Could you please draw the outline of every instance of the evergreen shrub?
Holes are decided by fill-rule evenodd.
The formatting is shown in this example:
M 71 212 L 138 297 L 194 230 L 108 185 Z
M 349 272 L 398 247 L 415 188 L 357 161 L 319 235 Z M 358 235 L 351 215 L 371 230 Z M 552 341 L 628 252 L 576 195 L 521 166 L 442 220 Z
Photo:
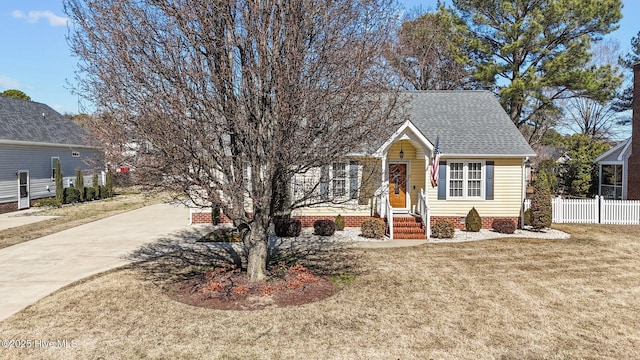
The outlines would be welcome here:
M 346 225 L 345 220 L 340 214 L 338 214 L 335 219 L 335 226 L 337 231 L 343 231 Z
M 45 198 L 37 200 L 34 204 L 34 207 L 45 207 L 60 208 L 63 204 L 54 197 L 50 197 L 52 198 Z
M 75 171 L 75 180 L 74 187 L 79 190 L 79 194 L 80 196 L 79 201 L 81 202 L 85 200 L 84 181 L 84 176 L 83 176 L 81 168 L 77 167 Z
M 99 191 L 98 189 L 99 198 L 101 199 L 105 199 L 109 197 L 107 193 L 107 188 L 104 186 L 99 185 L 101 186 L 98 187 Z
M 95 198 L 95 189 L 92 187 L 85 187 L 84 190 L 84 197 L 85 201 L 93 201 Z
M 98 178 L 98 174 L 94 172 L 92 179 L 93 187 L 94 191 L 94 197 L 95 199 L 99 199 L 100 198 L 99 183 Z
M 280 218 L 274 219 L 274 230 L 277 236 L 282 237 L 297 237 L 300 235 L 302 227 L 301 225 L 301 221 L 297 219 L 291 219 L 286 217 L 284 218 Z
M 74 187 L 64 188 L 64 203 L 67 204 L 77 203 L 80 202 L 80 190 Z
M 531 201 L 530 211 L 531 217 L 530 222 L 531 226 L 534 230 L 538 230 L 550 227 L 552 222 L 552 213 L 551 196 L 547 180 L 547 176 L 545 172 L 539 172 L 534 183 L 534 190 Z
M 492 229 L 497 232 L 504 234 L 512 234 L 514 233 L 516 229 L 516 225 L 514 221 L 507 219 L 495 219 L 492 223 Z
M 212 224 L 215 225 L 219 225 L 220 223 L 220 207 L 216 206 L 213 206 L 211 215 L 212 217 Z
M 524 225 L 529 226 L 531 225 L 531 211 L 532 210 L 528 209 L 524 212 Z
M 114 176 L 112 171 L 108 171 L 106 177 L 105 192 L 105 196 L 102 197 L 104 198 L 109 198 L 114 196 Z
M 330 220 L 326 219 L 328 220 L 316 220 L 313 225 L 315 234 L 317 235 L 324 236 L 331 236 L 335 233 L 336 229 L 336 225 L 334 221 Z
M 64 193 L 63 174 L 61 169 L 61 165 L 60 160 L 57 160 L 54 165 L 55 171 L 55 179 L 54 177 L 56 188 L 56 198 L 60 203 L 64 203 Z
M 472 208 L 468 213 L 465 220 L 465 227 L 466 231 L 475 232 L 479 232 L 482 227 L 482 221 L 480 216 L 475 207 L 472 207 Z

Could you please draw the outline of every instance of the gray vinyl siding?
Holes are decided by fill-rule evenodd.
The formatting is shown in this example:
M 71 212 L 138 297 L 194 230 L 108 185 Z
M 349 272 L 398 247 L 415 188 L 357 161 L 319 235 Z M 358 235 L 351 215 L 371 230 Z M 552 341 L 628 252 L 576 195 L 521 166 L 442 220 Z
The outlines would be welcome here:
M 0 144 L 0 203 L 17 201 L 18 193 L 18 184 L 16 170 L 28 170 L 30 183 L 30 198 L 34 199 L 55 196 L 55 182 L 51 177 L 52 173 L 51 166 L 51 158 L 56 157 L 60 158 L 65 187 L 69 180 L 75 181 L 75 169 L 79 167 L 83 170 L 85 186 L 91 186 L 93 171 L 100 172 L 100 168 L 93 168 L 90 164 L 100 164 L 100 153 L 97 149 L 81 148 L 72 148 L 68 146 L 40 146 Z M 72 152 L 79 152 L 81 157 L 72 157 Z

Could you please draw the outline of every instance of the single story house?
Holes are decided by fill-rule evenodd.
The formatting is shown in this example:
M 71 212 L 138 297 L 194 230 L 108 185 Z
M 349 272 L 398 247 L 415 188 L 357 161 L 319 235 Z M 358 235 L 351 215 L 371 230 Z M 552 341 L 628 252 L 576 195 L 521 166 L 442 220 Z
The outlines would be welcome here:
M 81 168 L 85 177 L 85 186 L 91 186 L 94 170 L 101 171 L 97 166 L 102 162 L 102 152 L 88 144 L 86 131 L 45 104 L 0 96 L 0 212 L 6 212 L 29 208 L 34 200 L 55 196 L 55 162 L 60 161 L 65 187 L 70 186 L 75 179 L 76 168 Z
M 599 195 L 603 196 L 610 199 L 631 200 L 640 200 L 640 63 L 636 63 L 633 68 L 634 76 L 633 92 L 632 115 L 632 135 L 594 160 L 599 166 Z
M 342 197 L 346 200 L 338 204 L 315 205 L 293 210 L 292 216 L 301 220 L 304 226 L 311 226 L 316 219 L 332 219 L 339 214 L 345 218 L 347 226 L 358 226 L 368 217 L 379 216 L 388 220 L 390 235 L 394 238 L 423 238 L 429 234 L 430 224 L 439 219 L 451 219 L 461 228 L 464 218 L 473 206 L 479 212 L 485 228 L 489 228 L 494 219 L 511 219 L 517 224 L 521 223 L 522 207 L 525 196 L 527 160 L 535 153 L 508 116 L 493 93 L 486 91 L 415 91 L 401 94 L 407 97 L 406 108 L 408 120 L 396 129 L 392 136 L 375 144 L 367 144 L 376 149 L 371 154 L 350 157 L 313 172 L 296 176 L 292 185 L 292 197 L 296 199 L 296 187 L 320 181 L 319 192 L 330 192 L 333 197 Z M 363 175 L 368 167 L 378 169 L 371 194 L 363 197 Z M 192 211 L 192 223 L 210 222 L 209 211 Z M 432 184 L 431 171 L 437 158 L 437 187 Z M 418 229 L 404 229 L 414 223 Z M 311 176 L 314 181 L 304 181 Z M 323 183 L 322 177 L 330 179 Z

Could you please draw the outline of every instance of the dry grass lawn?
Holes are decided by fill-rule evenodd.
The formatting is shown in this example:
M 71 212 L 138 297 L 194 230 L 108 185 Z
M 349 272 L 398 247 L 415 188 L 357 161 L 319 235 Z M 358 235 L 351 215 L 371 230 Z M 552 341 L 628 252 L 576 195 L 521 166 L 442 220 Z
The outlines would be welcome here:
M 315 263 L 319 272 L 352 275 L 355 279 L 330 299 L 304 306 L 253 311 L 222 311 L 192 307 L 174 301 L 162 290 L 161 283 L 188 263 L 194 265 L 212 255 L 205 252 L 167 251 L 144 266 L 139 265 L 97 276 L 61 290 L 0 324 L 0 340 L 17 339 L 32 340 L 32 349 L 0 349 L 0 358 L 17 359 L 143 359 L 444 359 L 640 359 L 640 226 L 582 226 L 557 227 L 573 234 L 570 240 L 501 239 L 464 243 L 430 244 L 408 248 L 378 249 L 328 249 L 296 255 L 304 262 Z M 34 348 L 35 340 L 76 342 L 73 348 Z
M 67 205 L 61 208 L 43 209 L 39 214 L 47 216 L 57 216 L 57 218 L 47 220 L 35 223 L 12 228 L 0 231 L 0 249 L 6 247 L 55 233 L 74 227 L 118 214 L 127 211 L 133 210 L 141 207 L 159 202 L 162 197 L 156 194 L 149 195 L 138 192 L 129 191 L 127 192 L 120 192 L 117 196 L 113 198 L 71 205 Z

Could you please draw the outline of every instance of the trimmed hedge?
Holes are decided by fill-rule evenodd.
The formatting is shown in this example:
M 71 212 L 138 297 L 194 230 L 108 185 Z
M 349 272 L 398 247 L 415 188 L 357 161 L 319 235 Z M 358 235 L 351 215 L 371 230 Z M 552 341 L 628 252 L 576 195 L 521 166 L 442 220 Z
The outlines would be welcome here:
M 273 222 L 274 226 L 274 230 L 277 236 L 282 237 L 297 237 L 300 235 L 302 227 L 300 220 L 295 219 L 283 218 L 278 219 L 274 219 Z
M 515 232 L 516 228 L 516 224 L 512 220 L 506 219 L 495 219 L 492 223 L 492 227 L 494 231 L 505 234 L 512 234 Z
M 92 201 L 95 199 L 96 199 L 95 193 L 95 189 L 92 187 L 85 187 L 84 190 L 84 199 L 87 201 Z
M 386 228 L 385 223 L 382 219 L 378 218 L 368 218 L 363 221 L 361 227 L 361 236 L 369 238 L 376 238 L 378 239 L 383 237 L 385 233 Z
M 335 233 L 336 229 L 336 225 L 334 221 L 332 220 L 316 220 L 313 225 L 314 229 L 314 233 L 317 235 L 324 236 L 331 236 Z
M 431 237 L 436 238 L 453 238 L 455 234 L 455 224 L 450 220 L 439 220 L 435 221 L 431 228 Z
M 81 201 L 80 190 L 74 187 L 64 188 L 64 203 L 66 204 L 77 203 Z

